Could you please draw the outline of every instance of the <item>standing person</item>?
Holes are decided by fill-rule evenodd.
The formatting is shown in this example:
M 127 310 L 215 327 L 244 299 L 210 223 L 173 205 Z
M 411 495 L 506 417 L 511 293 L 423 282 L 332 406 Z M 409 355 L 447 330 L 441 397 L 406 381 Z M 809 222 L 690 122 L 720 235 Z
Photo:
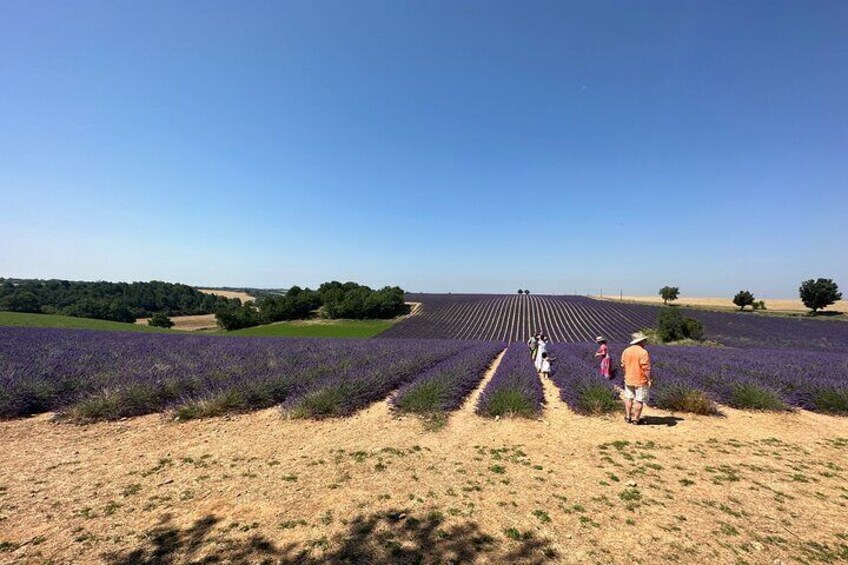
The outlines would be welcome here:
M 644 405 L 647 401 L 649 389 L 652 384 L 650 355 L 644 346 L 648 337 L 639 331 L 633 335 L 629 346 L 622 352 L 621 365 L 625 372 L 625 388 L 624 392 L 625 404 L 625 422 L 638 425 L 645 423 L 641 419 L 641 413 Z
M 607 379 L 613 379 L 613 374 L 611 368 L 611 360 L 606 340 L 603 336 L 598 336 L 595 341 L 599 344 L 599 349 L 595 352 L 595 357 L 600 359 L 600 372 L 603 377 Z
M 552 359 L 547 352 L 542 354 L 541 373 L 543 378 L 550 379 L 551 369 L 551 363 Z
M 539 334 L 537 333 L 529 338 L 527 342 L 528 347 L 530 351 L 531 360 L 535 360 L 536 351 L 538 344 L 538 338 Z
M 538 341 L 536 357 L 535 361 L 535 365 L 537 372 L 542 372 L 542 367 L 543 355 L 547 354 L 548 341 L 547 337 L 544 333 L 540 333 L 539 339 Z

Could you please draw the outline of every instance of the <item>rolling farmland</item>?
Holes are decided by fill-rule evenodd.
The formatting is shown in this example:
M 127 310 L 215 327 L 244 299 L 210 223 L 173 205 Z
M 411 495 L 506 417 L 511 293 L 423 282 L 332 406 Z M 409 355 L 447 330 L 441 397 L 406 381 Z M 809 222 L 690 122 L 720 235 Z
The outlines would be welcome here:
M 407 299 L 422 303 L 421 313 L 399 323 L 382 334 L 380 337 L 465 339 L 506 342 L 525 341 L 537 330 L 543 329 L 554 342 L 591 342 L 599 333 L 612 341 L 622 342 L 628 339 L 630 334 L 655 322 L 657 307 L 629 304 L 617 304 L 576 296 L 529 295 L 412 294 Z

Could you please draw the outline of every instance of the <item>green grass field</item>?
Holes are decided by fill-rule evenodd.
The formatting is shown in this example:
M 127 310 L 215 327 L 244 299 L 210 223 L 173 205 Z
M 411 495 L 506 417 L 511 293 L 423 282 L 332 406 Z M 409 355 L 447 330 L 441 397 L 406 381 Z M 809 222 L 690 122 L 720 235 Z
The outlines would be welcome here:
M 174 333 L 169 330 L 142 325 L 101 320 L 54 315 L 11 312 L 0 311 L 0 326 L 29 327 L 45 327 L 102 330 L 113 331 L 146 332 L 163 332 Z
M 392 325 L 392 321 L 378 320 L 339 320 L 282 322 L 227 332 L 221 330 L 197 332 L 183 332 L 151 327 L 144 325 L 115 322 L 102 320 L 54 315 L 10 312 L 0 311 L 0 326 L 29 327 L 45 327 L 102 330 L 106 331 L 161 332 L 185 334 L 251 336 L 306 337 L 365 338 L 377 335 Z
M 374 336 L 384 331 L 392 325 L 392 321 L 378 320 L 327 320 L 319 322 L 282 322 L 227 332 L 227 335 L 252 336 L 308 337 L 333 337 L 366 338 Z

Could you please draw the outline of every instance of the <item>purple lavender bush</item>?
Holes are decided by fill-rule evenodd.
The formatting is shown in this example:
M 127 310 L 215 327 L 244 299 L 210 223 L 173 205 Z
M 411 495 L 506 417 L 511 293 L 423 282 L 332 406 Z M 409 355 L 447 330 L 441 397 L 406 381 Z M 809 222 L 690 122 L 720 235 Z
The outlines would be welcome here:
M 541 413 L 544 402 L 544 394 L 541 382 L 530 358 L 526 345 L 519 343 L 509 346 L 493 376 L 482 392 L 476 410 L 478 414 L 489 417 L 506 416 L 536 417 Z
M 448 412 L 458 409 L 482 379 L 487 368 L 491 365 L 494 358 L 507 345 L 484 342 L 476 345 L 465 351 L 438 364 L 416 377 L 415 380 L 401 387 L 391 399 L 392 407 L 399 412 L 412 412 L 420 414 L 432 414 Z
M 114 419 L 173 409 L 182 417 L 197 417 L 269 407 L 279 403 L 313 383 L 318 383 L 339 375 L 368 372 L 375 374 L 418 370 L 470 346 L 468 342 L 391 340 L 257 338 L 112 332 L 42 328 L 0 328 L 0 418 L 14 418 L 47 411 L 57 411 L 64 417 L 82 421 Z
M 594 350 L 589 346 L 582 344 L 561 344 L 552 346 L 550 354 L 553 358 L 551 379 L 559 389 L 561 399 L 576 413 L 586 415 L 600 415 L 619 410 L 621 406 L 618 392 L 610 381 L 600 375 L 599 361 L 594 358 Z
M 421 340 L 395 342 L 396 350 L 381 358 L 378 363 L 334 372 L 323 378 L 301 384 L 282 405 L 283 412 L 292 417 L 317 419 L 348 416 L 374 402 L 386 397 L 392 391 L 405 384 L 434 365 L 474 346 L 474 342 Z M 378 340 L 368 340 L 372 344 Z

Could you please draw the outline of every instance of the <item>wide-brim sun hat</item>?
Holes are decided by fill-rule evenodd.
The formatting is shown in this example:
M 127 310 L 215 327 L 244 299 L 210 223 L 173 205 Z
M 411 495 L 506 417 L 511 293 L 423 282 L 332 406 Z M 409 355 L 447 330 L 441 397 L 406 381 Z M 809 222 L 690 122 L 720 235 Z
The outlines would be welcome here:
M 637 332 L 631 335 L 632 339 L 630 342 L 630 345 L 634 345 L 648 340 L 648 338 L 644 333 L 640 332 Z

